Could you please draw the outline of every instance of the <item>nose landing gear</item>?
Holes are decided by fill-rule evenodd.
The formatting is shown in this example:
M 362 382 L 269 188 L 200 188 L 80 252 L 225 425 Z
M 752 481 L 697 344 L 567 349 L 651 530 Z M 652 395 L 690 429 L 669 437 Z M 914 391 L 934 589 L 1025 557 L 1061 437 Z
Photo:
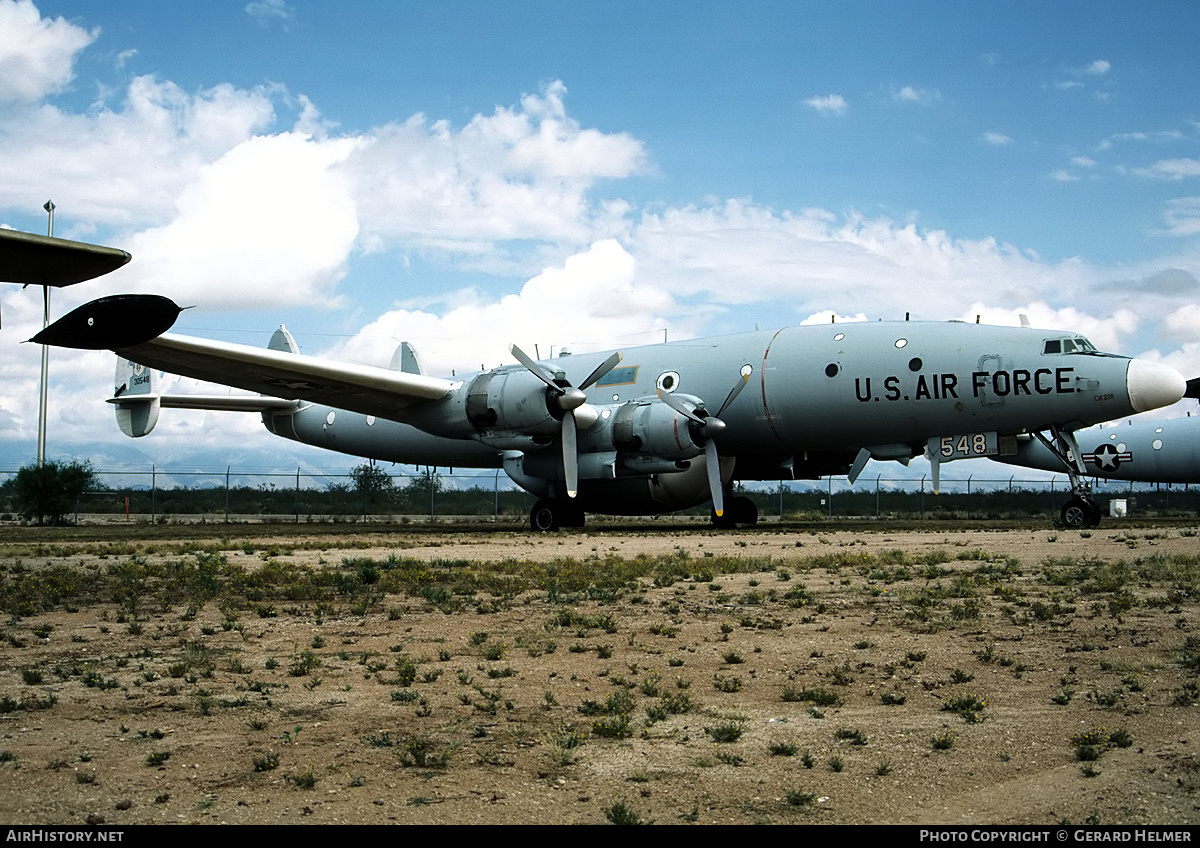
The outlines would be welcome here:
M 1040 432 L 1034 432 L 1035 436 L 1062 461 L 1066 468 L 1071 483 L 1072 497 L 1060 509 L 1060 518 L 1063 526 L 1074 529 L 1079 529 L 1098 526 L 1101 520 L 1101 509 L 1091 497 L 1091 486 L 1085 481 L 1086 472 L 1077 442 L 1071 430 L 1056 425 L 1051 428 L 1053 442 Z

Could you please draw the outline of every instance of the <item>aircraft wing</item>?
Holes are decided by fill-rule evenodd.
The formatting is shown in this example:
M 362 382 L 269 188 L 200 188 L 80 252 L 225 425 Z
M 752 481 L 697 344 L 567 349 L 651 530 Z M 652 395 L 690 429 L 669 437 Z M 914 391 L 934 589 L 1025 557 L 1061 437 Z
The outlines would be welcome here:
M 60 287 L 76 284 L 108 273 L 128 263 L 132 257 L 124 250 L 0 228 L 0 281 Z
M 287 400 L 303 400 L 394 420 L 403 420 L 402 411 L 411 404 L 442 399 L 459 384 L 453 381 L 378 367 L 172 334 L 165 334 L 147 342 L 117 349 L 119 355 L 148 367 Z

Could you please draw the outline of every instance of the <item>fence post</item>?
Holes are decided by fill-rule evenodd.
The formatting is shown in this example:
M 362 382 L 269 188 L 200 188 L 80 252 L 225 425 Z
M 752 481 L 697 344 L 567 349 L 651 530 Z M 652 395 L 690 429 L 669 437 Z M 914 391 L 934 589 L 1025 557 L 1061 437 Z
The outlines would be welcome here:
M 926 478 L 924 474 L 921 479 L 920 487 L 920 518 L 923 520 L 925 516 L 925 493 L 924 484 Z
M 832 475 L 830 475 L 828 479 L 828 517 L 832 518 Z
M 152 524 L 156 523 L 156 468 L 152 463 L 152 478 L 151 501 Z
M 295 519 L 295 523 L 299 524 L 300 498 L 300 468 L 298 466 L 296 476 L 295 503 L 296 516 Z
M 498 484 L 499 468 L 497 468 L 494 477 L 494 523 L 498 523 Z
M 877 475 L 876 490 L 876 516 L 878 520 L 881 516 L 880 505 L 880 483 L 881 475 Z

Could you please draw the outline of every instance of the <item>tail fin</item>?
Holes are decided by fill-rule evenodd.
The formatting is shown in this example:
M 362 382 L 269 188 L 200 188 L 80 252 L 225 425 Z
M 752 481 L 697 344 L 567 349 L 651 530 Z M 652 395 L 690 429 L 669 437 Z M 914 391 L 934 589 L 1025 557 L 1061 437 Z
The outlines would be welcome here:
M 424 366 L 414 347 L 409 342 L 404 341 L 396 349 L 389 365 L 390 369 L 412 374 L 425 375 Z
M 109 402 L 114 404 L 117 422 L 122 432 L 131 437 L 141 437 L 151 432 L 158 420 L 161 405 L 158 387 L 158 373 L 154 370 L 118 356 L 116 368 L 114 396 Z
M 290 353 L 299 353 L 299 348 L 290 332 L 281 324 L 277 330 L 273 333 L 268 345 L 268 349 L 274 351 Z

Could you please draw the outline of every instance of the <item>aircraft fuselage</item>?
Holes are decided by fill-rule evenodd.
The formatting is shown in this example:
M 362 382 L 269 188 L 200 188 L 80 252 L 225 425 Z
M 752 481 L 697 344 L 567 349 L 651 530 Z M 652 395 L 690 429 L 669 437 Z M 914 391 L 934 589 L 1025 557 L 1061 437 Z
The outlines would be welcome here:
M 882 322 L 814 325 L 625 349 L 623 361 L 587 390 L 587 403 L 596 413 L 579 432 L 581 499 L 589 505 L 608 499 L 622 478 L 665 478 L 704 463 L 704 451 L 689 434 L 687 421 L 659 400 L 657 391 L 672 393 L 713 412 L 745 374 L 749 384 L 720 416 L 727 426 L 715 440 L 722 458 L 735 459 L 738 479 L 775 479 L 843 473 L 863 445 L 895 458 L 919 455 L 932 438 L 951 436 L 995 450 L 997 438 L 1057 425 L 1075 428 L 1131 414 L 1142 402 L 1130 358 L 1090 351 L 1048 354 L 1046 341 L 1064 334 L 1048 331 L 946 322 Z M 406 409 L 403 424 L 314 404 L 290 415 L 264 415 L 271 431 L 328 449 L 395 462 L 462 467 L 506 467 L 513 479 L 540 495 L 553 494 L 553 481 L 562 477 L 562 459 L 554 447 L 561 417 L 545 400 L 543 385 L 522 365 L 511 365 L 460 378 L 461 386 L 446 399 Z M 538 363 L 574 386 L 608 356 L 605 352 L 556 357 Z M 631 511 L 664 511 L 662 499 L 652 498 Z M 704 501 L 705 487 L 693 486 L 685 500 Z

